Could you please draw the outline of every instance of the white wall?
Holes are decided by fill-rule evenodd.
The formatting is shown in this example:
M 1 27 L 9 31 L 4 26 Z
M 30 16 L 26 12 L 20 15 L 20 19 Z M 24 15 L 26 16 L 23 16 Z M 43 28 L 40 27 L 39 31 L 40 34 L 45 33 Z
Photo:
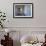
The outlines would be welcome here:
M 5 26 L 8 27 L 46 27 L 46 7 L 45 3 L 46 5 L 46 0 L 0 0 L 0 10 L 4 11 L 5 12 L 6 12 L 7 19 L 10 21 L 6 23 Z M 33 5 L 33 14 L 34 18 L 13 18 L 13 3 L 19 3 L 17 2 L 22 3 L 33 3 L 34 7 Z
M 31 31 L 46 31 L 46 7 L 45 3 L 46 5 L 46 0 L 0 0 L 0 10 L 1 10 L 6 13 L 6 16 L 8 17 L 6 17 L 8 21 L 5 22 L 5 27 L 9 27 L 7 28 L 13 29 L 17 31 L 28 31 L 26 32 Z M 24 2 L 29 3 L 33 3 L 33 14 L 34 18 L 13 18 L 13 3 L 26 3 Z M 12 27 L 13 28 L 11 28 L 11 27 Z M 0 28 L 0 30 L 1 30 L 1 29 Z

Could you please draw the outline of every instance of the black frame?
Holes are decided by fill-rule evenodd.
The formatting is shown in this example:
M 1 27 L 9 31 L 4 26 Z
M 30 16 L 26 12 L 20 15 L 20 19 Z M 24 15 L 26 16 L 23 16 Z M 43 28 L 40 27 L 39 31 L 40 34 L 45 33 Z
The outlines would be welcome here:
M 33 18 L 33 3 L 13 3 L 13 18 Z M 14 5 L 16 4 L 32 4 L 32 17 L 15 17 L 14 14 Z

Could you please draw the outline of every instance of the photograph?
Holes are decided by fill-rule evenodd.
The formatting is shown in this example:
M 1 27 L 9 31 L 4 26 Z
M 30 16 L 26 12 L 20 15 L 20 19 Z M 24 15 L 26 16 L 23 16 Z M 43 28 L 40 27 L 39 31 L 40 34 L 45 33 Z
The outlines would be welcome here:
M 13 3 L 13 18 L 16 17 L 32 17 L 33 15 L 32 14 L 33 10 L 33 6 L 32 5 L 34 4 L 30 3 Z

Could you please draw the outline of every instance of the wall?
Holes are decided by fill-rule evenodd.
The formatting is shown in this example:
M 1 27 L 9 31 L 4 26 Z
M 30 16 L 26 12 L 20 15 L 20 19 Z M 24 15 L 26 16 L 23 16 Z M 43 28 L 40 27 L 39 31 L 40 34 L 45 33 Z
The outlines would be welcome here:
M 1 10 L 6 13 L 7 19 L 8 20 L 10 21 L 6 22 L 5 21 L 5 26 L 8 27 L 46 27 L 46 20 L 45 22 L 46 18 L 46 7 L 45 3 L 46 5 L 46 0 L 0 0 L 0 10 Z M 13 18 L 13 3 L 19 3 L 17 2 L 21 3 L 25 3 L 23 2 L 28 3 L 33 3 L 33 18 Z

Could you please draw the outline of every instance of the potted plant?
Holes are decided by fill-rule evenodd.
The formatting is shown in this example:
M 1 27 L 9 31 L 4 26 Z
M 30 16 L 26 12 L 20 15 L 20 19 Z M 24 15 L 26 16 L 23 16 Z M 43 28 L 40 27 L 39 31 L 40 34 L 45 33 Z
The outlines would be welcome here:
M 6 16 L 4 12 L 0 11 L 0 25 L 3 29 L 3 23 L 6 19 Z

